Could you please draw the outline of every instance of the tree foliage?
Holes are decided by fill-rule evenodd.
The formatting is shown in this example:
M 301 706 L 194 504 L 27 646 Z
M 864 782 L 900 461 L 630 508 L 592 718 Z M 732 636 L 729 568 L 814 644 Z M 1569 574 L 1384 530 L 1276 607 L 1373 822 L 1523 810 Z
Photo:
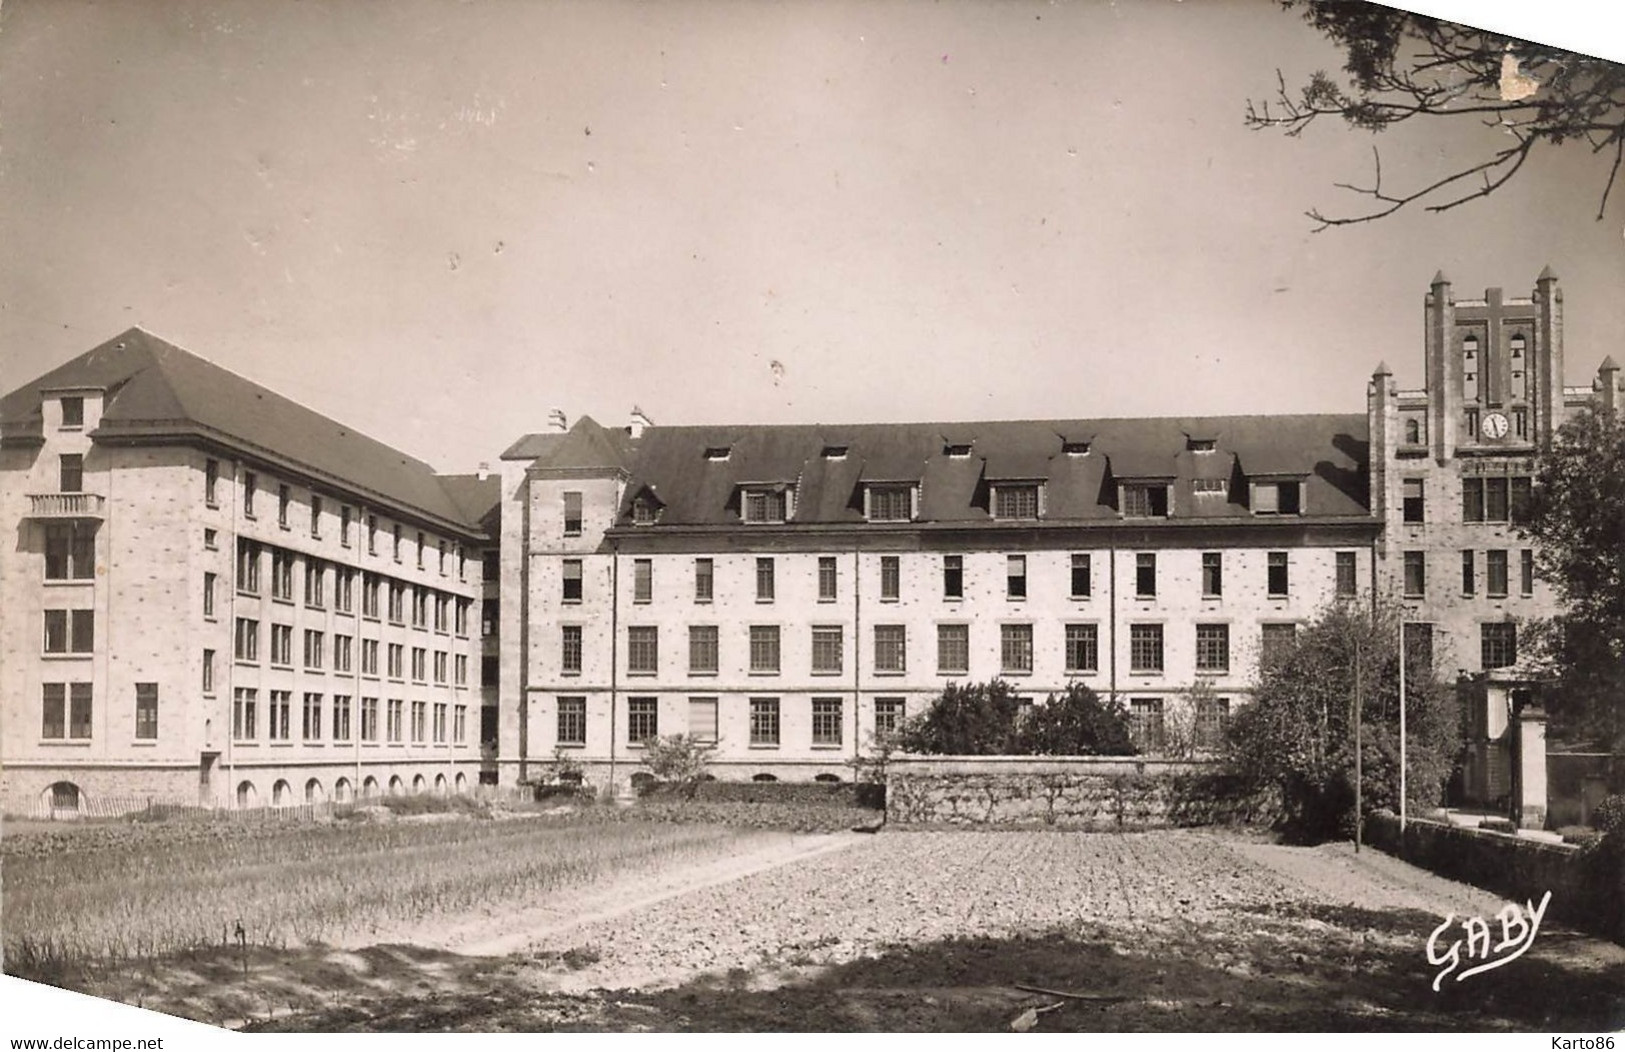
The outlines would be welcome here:
M 1130 737 L 1128 713 L 1120 701 L 1104 699 L 1082 684 L 1071 684 L 1062 694 L 1050 694 L 1043 703 L 1026 707 L 1007 681 L 996 680 L 985 684 L 950 684 L 926 711 L 906 721 L 893 740 L 896 747 L 904 752 L 943 755 L 1132 755 L 1137 751 Z
M 646 739 L 643 744 L 643 763 L 658 780 L 678 785 L 691 793 L 706 774 L 711 757 L 717 747 L 715 742 L 703 742 L 683 733 Z
M 1606 163 L 1597 217 L 1602 219 L 1625 153 L 1625 66 L 1433 18 L 1355 0 L 1281 0 L 1345 53 L 1345 84 L 1321 70 L 1294 91 L 1279 72 L 1276 98 L 1248 104 L 1246 123 L 1253 128 L 1274 128 L 1296 137 L 1321 117 L 1344 121 L 1353 128 L 1376 132 L 1411 122 L 1476 121 L 1501 133 L 1482 156 L 1462 158 L 1449 172 L 1400 190 L 1384 185 L 1380 153 L 1374 148 L 1375 172 L 1369 185 L 1337 184 L 1366 200 L 1365 209 L 1335 216 L 1314 209 L 1308 213 L 1321 229 L 1382 218 L 1416 202 L 1432 212 L 1442 212 L 1493 193 L 1515 177 L 1535 151 L 1579 141 Z
M 1625 608 L 1625 422 L 1614 412 L 1593 404 L 1571 415 L 1540 459 L 1524 535 L 1536 544 L 1538 574 L 1555 589 L 1561 611 L 1526 634 L 1526 648 L 1560 680 L 1560 688 L 1546 693 L 1555 731 L 1625 744 Z
M 1288 829 L 1304 838 L 1319 839 L 1352 832 L 1355 797 L 1354 700 L 1357 679 L 1361 690 L 1363 787 L 1366 812 L 1382 807 L 1397 809 L 1399 798 L 1399 612 L 1341 604 L 1327 609 L 1262 671 L 1253 700 L 1231 717 L 1227 734 L 1228 756 L 1233 766 L 1257 786 L 1275 786 L 1281 793 Z M 1460 744 L 1460 708 L 1454 686 L 1438 682 L 1417 654 L 1406 664 L 1407 792 L 1411 806 L 1426 808 L 1438 805 Z

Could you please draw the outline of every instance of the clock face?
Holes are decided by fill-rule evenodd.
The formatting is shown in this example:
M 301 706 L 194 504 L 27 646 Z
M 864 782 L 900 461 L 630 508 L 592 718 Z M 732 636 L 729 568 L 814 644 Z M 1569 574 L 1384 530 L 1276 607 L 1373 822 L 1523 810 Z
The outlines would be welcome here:
M 1499 439 L 1505 436 L 1508 430 L 1508 420 L 1502 413 L 1491 413 L 1484 418 L 1483 425 L 1483 432 L 1486 437 L 1493 439 Z

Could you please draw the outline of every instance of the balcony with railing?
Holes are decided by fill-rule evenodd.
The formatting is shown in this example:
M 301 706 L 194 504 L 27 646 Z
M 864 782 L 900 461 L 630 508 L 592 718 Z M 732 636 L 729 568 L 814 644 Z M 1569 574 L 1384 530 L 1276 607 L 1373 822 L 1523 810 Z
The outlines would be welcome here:
M 30 494 L 31 509 L 30 516 L 36 519 L 89 519 L 100 520 L 104 518 L 105 496 L 93 493 L 71 492 L 69 493 Z

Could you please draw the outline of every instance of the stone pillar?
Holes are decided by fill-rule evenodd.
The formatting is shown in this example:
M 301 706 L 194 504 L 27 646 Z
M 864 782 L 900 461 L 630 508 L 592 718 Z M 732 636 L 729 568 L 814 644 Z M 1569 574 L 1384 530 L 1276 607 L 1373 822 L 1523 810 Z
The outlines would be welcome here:
M 1546 712 L 1533 704 L 1526 704 L 1514 719 L 1513 732 L 1517 736 L 1516 755 L 1517 766 L 1512 818 L 1520 829 L 1544 829 L 1547 811 Z

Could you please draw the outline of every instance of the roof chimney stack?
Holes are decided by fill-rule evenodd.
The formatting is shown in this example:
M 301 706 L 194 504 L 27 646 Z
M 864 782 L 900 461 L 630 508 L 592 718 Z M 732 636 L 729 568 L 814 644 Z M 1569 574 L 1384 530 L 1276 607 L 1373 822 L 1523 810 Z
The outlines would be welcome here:
M 565 432 L 569 429 L 566 415 L 562 409 L 556 407 L 549 410 L 548 418 L 549 430 L 560 432 Z
M 488 479 L 490 472 L 490 466 L 488 462 L 480 462 L 477 469 L 476 476 L 482 482 Z
M 653 421 L 639 407 L 634 406 L 631 412 L 629 432 L 631 437 L 635 439 L 640 438 L 644 430 L 653 425 Z

